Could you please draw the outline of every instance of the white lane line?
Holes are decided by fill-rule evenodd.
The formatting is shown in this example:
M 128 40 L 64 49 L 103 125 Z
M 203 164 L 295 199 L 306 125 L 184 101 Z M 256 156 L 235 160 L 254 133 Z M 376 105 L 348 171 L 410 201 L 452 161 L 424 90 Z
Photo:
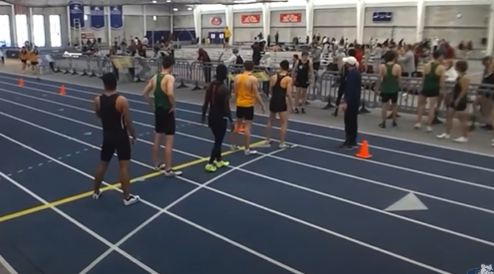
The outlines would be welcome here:
M 287 270 L 293 269 L 292 273 L 299 274 L 303 274 L 303 273 L 287 265 L 277 261 L 261 253 L 228 238 L 188 220 L 184 223 L 186 223 L 204 232 L 239 248 L 246 252 L 256 256 L 269 262 L 277 262 L 276 265 Z M 39 155 L 48 159 L 74 172 L 93 180 L 93 176 L 81 170 L 60 161 L 44 153 L 5 135 L 0 133 L 0 136 Z M 0 114 L 11 118 L 18 121 L 35 127 L 44 130 L 53 134 L 96 149 L 101 149 L 98 147 L 75 138 L 68 136 L 49 129 L 4 113 L 0 112 Z M 162 208 L 148 201 L 141 199 L 140 201 L 150 207 L 161 212 Z M 199 187 L 203 184 L 201 184 L 186 178 L 178 176 L 177 178 Z M 132 162 L 145 166 L 154 171 L 154 167 L 134 160 Z M 169 215 L 184 222 L 184 217 L 176 218 L 176 215 L 172 215 L 167 211 L 162 213 L 164 213 Z M 120 188 L 114 188 L 110 189 L 121 192 Z M 106 185 L 111 185 L 106 182 L 102 183 Z M 196 155 L 196 158 L 203 158 L 200 156 Z M 148 272 L 153 274 L 158 272 Z M 118 248 L 114 250 L 121 250 Z
M 494 158 L 494 155 L 490 154 L 472 151 L 466 151 L 462 149 L 440 145 L 411 140 L 399 137 L 376 134 L 376 133 L 361 131 L 362 134 L 387 139 L 410 143 L 447 150 L 454 151 L 487 157 Z M 83 86 L 85 85 L 71 84 L 79 88 L 65 88 L 68 90 L 80 93 L 98 96 L 97 90 L 101 87 L 91 85 Z M 293 122 L 303 124 L 315 126 L 322 129 L 330 128 L 343 131 L 344 128 L 313 122 L 300 120 L 296 118 L 291 118 Z M 29 82 L 49 87 L 59 88 L 59 86 L 41 82 L 34 82 L 34 78 L 33 81 L 29 81 Z M 177 102 L 179 102 L 185 105 L 203 106 L 199 103 L 178 100 Z M 133 92 L 119 90 L 119 92 L 137 97 L 141 96 Z M 327 139 L 332 139 L 338 141 L 344 141 L 341 139 L 333 138 L 320 135 L 316 137 Z M 201 112 L 181 109 L 178 109 L 178 111 L 200 114 Z M 288 129 L 289 132 L 305 135 L 305 132 L 301 131 L 295 131 L 291 129 Z M 21 74 L 17 74 L 8 72 L 1 72 L 4 74 L 10 75 L 13 77 L 17 77 Z M 11 80 L 18 80 L 7 76 L 0 76 L 0 78 Z M 81 90 L 89 88 L 95 90 L 95 92 L 85 91 Z M 129 100 L 129 101 L 144 104 L 146 104 L 140 101 Z M 373 148 L 382 149 L 387 149 L 385 148 L 376 146 L 372 146 Z M 267 118 L 269 115 L 255 114 Z M 266 126 L 255 122 L 254 125 L 261 126 Z M 392 150 L 395 153 L 402 153 L 402 151 Z M 60 81 L 52 80 L 48 80 L 48 81 L 61 83 Z M 424 155 L 414 154 L 412 156 L 418 157 Z M 3 83 L 7 85 L 16 86 L 15 84 Z M 56 95 L 52 92 L 46 92 L 49 94 Z M 272 128 L 279 129 L 276 126 Z
M 399 188 L 395 186 L 379 182 L 364 178 L 358 177 L 358 179 L 367 182 L 373 182 L 382 186 L 394 189 L 399 189 L 407 192 L 411 192 L 444 202 L 445 202 L 457 205 L 491 214 L 494 214 L 493 210 L 488 209 L 446 198 L 429 194 L 411 189 L 403 188 Z M 372 160 L 368 163 L 373 163 L 410 172 L 416 173 L 427 176 L 438 178 L 444 180 L 451 181 L 493 191 L 494 187 L 487 186 L 482 184 L 477 184 L 475 183 L 424 172 L 418 172 L 414 170 L 377 162 Z M 100 127 L 77 120 L 28 106 L 24 104 L 18 104 L 18 103 L 6 100 L 0 98 L 0 101 L 2 101 L 49 115 L 83 125 L 101 130 Z M 356 160 L 364 161 L 357 158 L 342 154 L 325 151 L 306 146 L 298 145 L 301 147 L 321 152 L 322 151 L 331 154 L 343 157 L 350 157 Z M 211 143 L 211 140 L 179 132 L 175 134 Z M 181 150 L 173 149 L 177 152 L 188 156 L 195 157 L 195 155 Z M 146 127 L 153 128 L 153 126 L 135 121 L 134 124 L 141 125 Z M 66 106 L 71 108 L 86 112 L 91 112 L 88 110 L 72 106 Z M 151 142 L 139 139 L 137 140 L 144 143 L 151 144 Z M 339 173 L 343 176 L 349 177 L 350 175 L 343 173 Z M 47 100 L 46 102 L 53 104 L 60 104 Z M 196 122 L 187 121 L 192 124 Z M 34 96 L 33 99 L 37 99 Z M 195 124 L 199 125 L 201 124 L 197 123 Z M 229 145 L 225 144 L 223 145 L 227 146 Z
M 367 243 L 347 236 L 343 234 L 339 233 L 289 215 L 235 196 L 208 186 L 203 188 L 235 200 L 249 205 L 295 222 L 315 229 L 325 233 L 345 240 L 370 249 L 417 266 L 427 269 L 440 274 L 453 274 L 415 260 L 390 251 Z M 78 169 L 57 160 L 24 144 L 20 143 L 28 149 L 53 161 L 73 171 L 89 178 L 94 179 L 94 177 Z M 225 237 L 215 232 L 205 228 L 182 217 L 170 212 L 166 212 L 164 213 L 175 218 L 207 233 L 220 239 L 224 239 L 217 236 Z M 40 126 L 13 116 L 0 112 L 0 114 L 21 122 L 40 128 L 45 128 Z M 195 185 L 199 186 L 200 184 L 184 177 L 176 177 L 180 179 Z M 45 130 L 62 137 L 67 138 L 70 136 L 68 136 L 46 128 Z M 144 200 L 140 201 L 158 210 L 163 209 Z M 74 142 L 86 143 L 76 138 L 71 138 Z M 249 249 L 246 246 L 244 250 L 248 252 Z M 88 144 L 88 146 L 92 147 L 95 145 Z M 238 248 L 243 245 L 237 244 Z M 19 143 L 18 141 L 13 140 L 14 142 Z M 243 169 L 237 169 L 240 171 Z M 119 189 L 113 189 L 119 191 Z M 231 168 L 236 168 L 232 166 Z
M 4 257 L 0 255 L 0 265 L 2 265 L 5 269 L 5 270 L 9 272 L 9 274 L 19 274 L 5 259 Z
M 241 168 L 250 164 L 258 161 L 270 155 L 273 155 L 283 150 L 284 149 L 280 149 L 250 160 L 223 173 L 198 186 L 180 197 L 174 201 L 164 208 L 159 210 L 157 213 L 149 218 L 125 236 L 119 241 L 115 245 L 115 247 L 119 247 L 126 242 L 132 237 L 148 225 L 162 214 L 168 212 L 173 207 L 184 200 L 189 197 L 203 188 L 233 172 Z M 90 272 L 93 268 L 107 257 L 115 249 L 110 248 L 102 254 L 81 271 L 79 274 L 86 274 Z M 267 261 L 293 273 L 302 274 L 304 273 L 291 267 L 288 267 L 281 263 L 253 250 L 250 250 L 250 253 L 255 253 L 257 256 L 262 258 Z M 228 242 L 235 246 L 238 244 Z
M 494 246 L 494 243 L 478 238 L 465 234 L 460 233 L 452 230 L 447 229 L 427 223 L 413 219 L 402 216 L 394 213 L 385 211 L 379 208 L 372 207 L 349 200 L 342 198 L 338 197 L 340 201 L 346 201 L 351 204 L 363 208 L 367 209 L 393 217 L 413 223 L 417 224 L 433 229 L 470 240 L 491 246 Z M 15 120 L 32 125 L 39 128 L 43 129 L 44 127 L 40 126 L 16 117 L 0 112 L 1 115 L 8 116 Z M 273 181 L 278 182 L 281 180 L 260 174 L 257 176 L 264 178 L 271 178 Z M 67 138 L 70 136 L 68 136 L 57 132 L 56 135 Z M 61 119 L 67 119 L 69 118 L 63 117 Z M 74 141 L 79 139 L 72 138 Z M 335 196 L 325 196 L 328 197 L 337 197 Z M 239 169 L 239 171 L 243 171 L 243 169 Z M 184 179 L 183 176 L 179 178 Z M 195 157 L 200 157 L 199 155 Z

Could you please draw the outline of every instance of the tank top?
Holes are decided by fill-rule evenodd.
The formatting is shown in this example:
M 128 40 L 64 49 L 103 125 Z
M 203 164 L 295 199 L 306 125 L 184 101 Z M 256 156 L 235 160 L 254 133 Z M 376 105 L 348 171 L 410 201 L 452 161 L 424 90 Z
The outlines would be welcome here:
M 400 88 L 399 81 L 397 76 L 393 75 L 393 71 L 394 63 L 392 64 L 385 64 L 386 68 L 386 73 L 383 78 L 381 86 L 381 93 L 384 94 L 391 94 L 399 92 Z
M 436 74 L 436 70 L 439 65 L 439 64 L 432 62 L 430 65 L 430 70 L 425 76 L 423 85 L 423 89 L 426 90 L 432 90 L 439 89 L 440 87 L 440 76 Z
M 309 63 L 308 59 L 304 64 L 302 61 L 303 60 L 299 60 L 296 73 L 296 81 L 299 82 L 308 82 L 309 78 Z
M 453 96 L 454 100 L 458 99 L 459 98 L 461 93 L 462 93 L 462 86 L 460 82 L 461 80 L 465 75 L 461 76 L 459 76 L 456 81 L 453 91 Z M 463 99 L 462 97 L 462 101 L 466 101 L 467 97 L 466 95 Z
M 247 86 L 248 79 L 250 75 L 250 73 L 242 73 L 237 77 L 236 81 L 238 81 L 237 95 L 236 100 L 236 105 L 239 107 L 250 107 L 254 106 L 255 97 L 251 88 Z
M 116 102 L 120 94 L 115 93 L 111 95 L 100 95 L 100 108 L 99 110 L 101 119 L 104 138 L 109 138 L 113 139 L 122 137 L 124 138 L 128 138 L 127 128 L 124 122 L 124 118 L 122 113 L 116 108 Z
M 281 84 L 282 79 L 286 77 L 288 75 L 281 75 L 277 74 L 277 80 L 272 89 L 271 103 L 272 102 L 279 102 L 283 103 L 286 102 L 286 97 L 287 89 L 282 87 Z
M 168 96 L 163 90 L 161 87 L 161 83 L 166 74 L 159 73 L 156 75 L 156 79 L 154 91 L 153 96 L 154 94 L 154 105 L 155 109 L 167 110 L 171 109 L 171 105 L 170 100 Z
M 22 51 L 21 49 L 20 55 L 20 59 L 22 60 L 26 60 L 28 59 L 28 55 L 27 50 L 23 49 Z

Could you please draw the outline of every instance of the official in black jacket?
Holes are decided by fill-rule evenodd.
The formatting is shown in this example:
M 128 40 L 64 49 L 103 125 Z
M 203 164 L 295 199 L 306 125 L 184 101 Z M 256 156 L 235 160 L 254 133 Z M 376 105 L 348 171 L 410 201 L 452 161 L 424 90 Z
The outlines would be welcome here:
M 345 132 L 346 134 L 345 142 L 339 147 L 343 149 L 350 149 L 358 147 L 357 141 L 358 125 L 358 113 L 360 104 L 362 83 L 361 79 L 361 75 L 358 69 L 358 62 L 355 57 L 347 57 L 342 59 L 347 69 L 346 79 L 343 91 L 343 102 L 338 106 L 344 113 Z

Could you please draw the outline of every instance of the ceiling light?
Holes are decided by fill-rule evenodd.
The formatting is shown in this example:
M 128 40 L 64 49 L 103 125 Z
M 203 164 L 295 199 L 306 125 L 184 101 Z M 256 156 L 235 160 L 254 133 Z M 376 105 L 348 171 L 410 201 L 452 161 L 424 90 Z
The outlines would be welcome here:
M 170 0 L 165 1 L 168 3 L 169 3 L 172 1 Z
M 190 11 L 193 9 L 190 7 L 188 7 L 187 10 Z
M 152 3 L 156 4 L 158 2 L 155 0 L 153 0 Z
M 173 8 L 173 11 L 176 11 L 174 12 L 178 11 L 178 8 Z

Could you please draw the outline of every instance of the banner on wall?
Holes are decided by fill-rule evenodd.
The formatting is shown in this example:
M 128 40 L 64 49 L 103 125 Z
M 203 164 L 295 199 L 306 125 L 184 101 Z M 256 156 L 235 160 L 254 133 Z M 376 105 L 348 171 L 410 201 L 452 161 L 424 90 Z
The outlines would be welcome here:
M 216 26 L 218 26 L 222 24 L 222 22 L 223 22 L 221 17 L 217 16 L 213 16 L 213 18 L 212 16 L 210 20 L 211 24 L 211 25 Z
M 241 15 L 241 23 L 244 24 L 257 24 L 261 22 L 261 15 L 259 14 L 244 14 L 246 15 Z
M 279 19 L 280 23 L 300 23 L 302 19 L 302 13 L 282 13 L 281 15 L 280 13 Z
M 110 25 L 112 30 L 119 30 L 123 28 L 123 6 L 119 5 L 121 6 L 110 6 Z
M 73 29 L 85 28 L 84 13 L 84 7 L 82 3 L 82 2 L 71 1 L 68 6 L 69 10 L 69 17 L 70 27 Z
M 391 22 L 392 20 L 392 12 L 373 12 L 373 16 L 372 18 L 373 22 Z
M 90 27 L 95 30 L 99 30 L 104 29 L 105 25 L 105 17 L 104 6 L 90 6 Z

